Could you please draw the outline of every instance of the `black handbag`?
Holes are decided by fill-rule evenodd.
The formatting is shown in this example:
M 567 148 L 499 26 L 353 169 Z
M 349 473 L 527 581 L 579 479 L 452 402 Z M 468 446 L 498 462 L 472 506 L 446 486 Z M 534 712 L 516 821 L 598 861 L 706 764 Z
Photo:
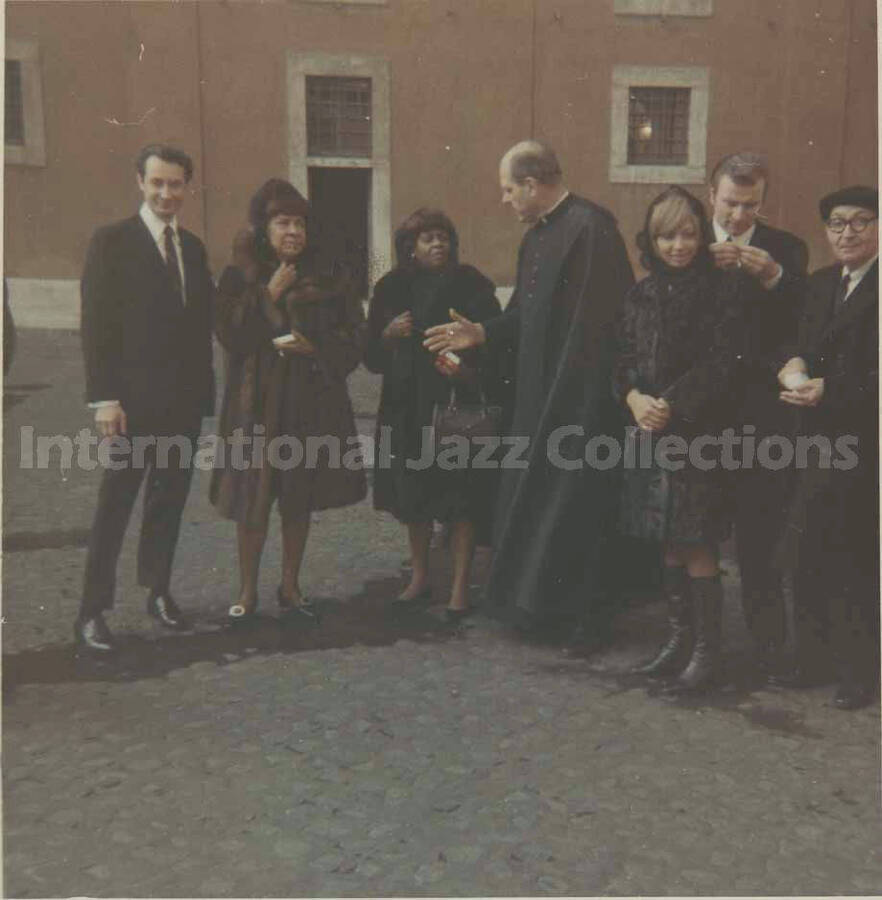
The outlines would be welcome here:
M 452 438 L 464 438 L 471 443 L 473 438 L 501 437 L 502 407 L 488 404 L 483 389 L 480 389 L 480 402 L 459 403 L 456 397 L 456 386 L 452 385 L 447 405 L 439 403 L 434 406 L 432 425 L 436 457 L 438 452 L 453 445 Z

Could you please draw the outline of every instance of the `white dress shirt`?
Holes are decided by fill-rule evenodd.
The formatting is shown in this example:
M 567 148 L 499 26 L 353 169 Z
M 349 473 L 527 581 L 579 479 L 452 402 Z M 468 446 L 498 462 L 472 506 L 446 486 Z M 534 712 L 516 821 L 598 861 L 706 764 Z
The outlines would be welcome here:
M 738 235 L 731 235 L 713 218 L 712 223 L 716 241 L 721 243 L 729 241 L 738 246 L 749 246 L 756 229 L 756 224 L 751 225 L 747 230 Z M 761 282 L 762 286 L 767 290 L 772 290 L 777 286 L 783 276 L 783 267 L 778 262 L 778 270 L 776 275 L 767 281 Z
M 145 201 L 139 211 L 139 215 L 151 234 L 156 244 L 163 262 L 167 263 L 165 247 L 165 230 L 168 225 L 172 226 L 174 244 L 181 281 L 183 300 L 186 305 L 186 286 L 180 239 L 177 220 L 175 216 L 169 223 L 162 219 L 153 212 Z
M 857 287 L 863 278 L 878 259 L 878 254 L 856 270 L 851 270 L 846 266 L 843 267 L 841 278 L 848 274 L 849 278 L 849 283 L 845 297 L 846 301 Z
M 172 239 L 176 254 L 176 259 L 180 275 L 183 300 L 186 304 L 186 286 L 180 238 L 178 231 L 178 225 L 176 216 L 169 223 L 162 219 L 153 212 L 145 201 L 139 209 L 139 215 L 146 226 L 154 240 L 161 258 L 167 265 L 165 245 L 165 227 L 170 224 L 174 233 Z M 119 400 L 102 400 L 88 403 L 88 407 L 96 409 L 102 407 L 119 404 Z
M 755 232 L 756 228 L 755 224 L 739 235 L 731 235 L 714 219 L 712 223 L 715 236 L 717 242 L 723 242 L 730 241 L 739 246 L 748 246 Z

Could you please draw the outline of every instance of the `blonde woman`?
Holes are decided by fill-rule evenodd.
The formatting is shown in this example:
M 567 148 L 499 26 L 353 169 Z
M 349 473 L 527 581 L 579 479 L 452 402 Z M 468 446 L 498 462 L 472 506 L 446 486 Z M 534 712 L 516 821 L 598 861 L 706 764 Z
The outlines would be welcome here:
M 625 467 L 621 527 L 627 535 L 659 541 L 664 551 L 664 582 L 669 611 L 670 637 L 652 661 L 634 671 L 647 676 L 678 676 L 676 689 L 693 690 L 710 686 L 719 676 L 720 662 L 722 590 L 718 566 L 718 544 L 727 536 L 730 526 L 719 459 L 712 469 L 691 453 L 670 465 L 658 451 L 658 438 L 664 436 L 688 448 L 697 437 L 718 435 L 730 419 L 727 400 L 738 351 L 741 314 L 739 302 L 740 274 L 714 269 L 708 248 L 712 235 L 700 202 L 686 190 L 672 186 L 650 204 L 644 228 L 637 241 L 648 276 L 633 287 L 626 296 L 619 325 L 619 355 L 614 373 L 614 389 L 630 417 L 629 441 L 651 441 L 654 459 L 650 468 Z M 711 458 L 712 448 L 702 450 L 703 459 Z

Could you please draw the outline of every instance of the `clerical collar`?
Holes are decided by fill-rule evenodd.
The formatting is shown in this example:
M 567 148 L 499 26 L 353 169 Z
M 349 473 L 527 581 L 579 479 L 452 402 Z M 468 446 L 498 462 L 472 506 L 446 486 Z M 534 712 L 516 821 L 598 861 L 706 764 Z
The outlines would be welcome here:
M 554 212 L 559 209 L 564 202 L 570 195 L 570 191 L 564 191 L 563 195 L 558 200 L 558 201 L 537 219 L 537 224 L 546 224 Z
M 747 246 L 752 238 L 756 229 L 755 223 L 744 232 L 736 236 L 730 234 L 714 219 L 712 222 L 713 228 L 717 242 L 723 242 L 730 241 L 739 246 Z

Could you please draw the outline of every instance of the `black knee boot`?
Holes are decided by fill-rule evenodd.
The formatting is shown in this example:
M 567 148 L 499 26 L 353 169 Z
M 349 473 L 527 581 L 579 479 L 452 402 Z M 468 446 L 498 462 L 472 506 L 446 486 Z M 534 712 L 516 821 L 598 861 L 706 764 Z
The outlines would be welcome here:
M 650 677 L 659 677 L 676 674 L 682 671 L 689 660 L 693 647 L 693 629 L 690 590 L 690 580 L 684 567 L 665 567 L 663 573 L 663 587 L 666 597 L 668 609 L 669 638 L 651 661 L 632 670 L 632 674 Z
M 700 690 L 713 684 L 719 679 L 721 659 L 722 603 L 723 592 L 719 576 L 690 578 L 693 603 L 695 638 L 694 648 L 688 665 L 680 675 L 675 684 L 676 689 L 688 691 Z

